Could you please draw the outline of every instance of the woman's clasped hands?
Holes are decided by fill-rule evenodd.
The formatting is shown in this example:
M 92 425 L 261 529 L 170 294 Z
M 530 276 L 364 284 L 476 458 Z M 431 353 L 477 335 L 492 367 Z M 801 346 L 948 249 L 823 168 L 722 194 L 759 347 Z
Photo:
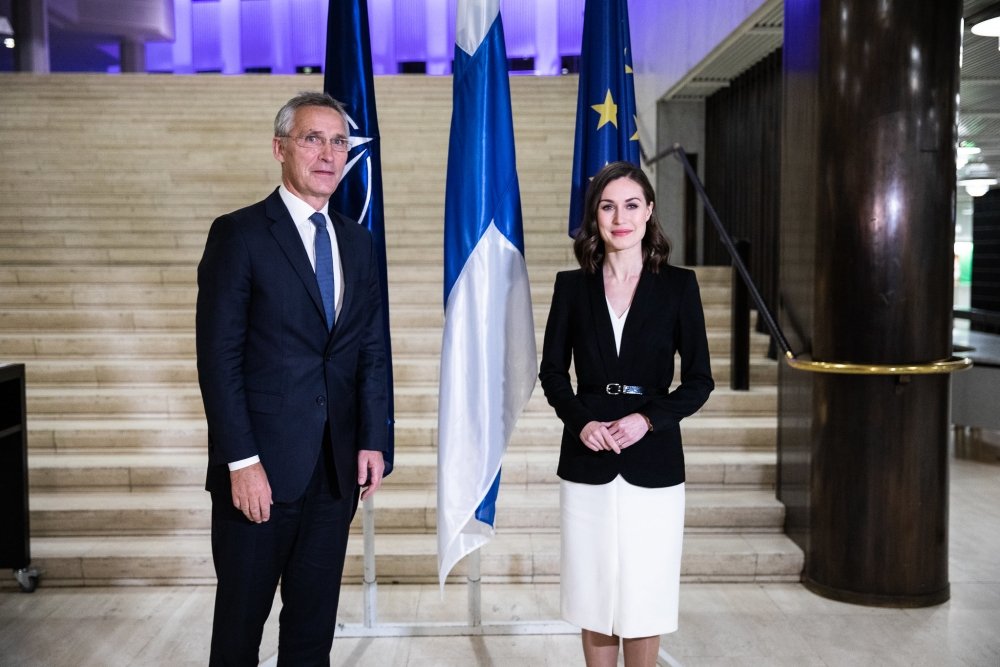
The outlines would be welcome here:
M 617 454 L 642 438 L 649 430 L 648 423 L 645 417 L 638 413 L 632 413 L 618 420 L 606 422 L 592 421 L 587 423 L 580 433 L 580 439 L 585 446 L 595 452 L 606 451 L 612 451 Z

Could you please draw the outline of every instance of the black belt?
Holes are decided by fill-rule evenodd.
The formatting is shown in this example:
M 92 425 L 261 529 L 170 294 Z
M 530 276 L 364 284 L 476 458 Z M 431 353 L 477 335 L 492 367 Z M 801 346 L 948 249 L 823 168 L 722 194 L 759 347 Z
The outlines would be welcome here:
M 581 385 L 578 389 L 578 393 L 617 395 L 663 395 L 667 394 L 667 390 L 659 389 L 650 391 L 641 386 L 616 383 L 609 383 L 606 385 Z

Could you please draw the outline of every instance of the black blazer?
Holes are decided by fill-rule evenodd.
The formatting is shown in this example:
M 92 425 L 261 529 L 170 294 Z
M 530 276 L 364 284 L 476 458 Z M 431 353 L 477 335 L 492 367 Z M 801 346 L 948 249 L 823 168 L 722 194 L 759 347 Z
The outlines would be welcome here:
M 605 297 L 602 270 L 590 275 L 581 269 L 558 273 L 546 328 L 539 377 L 547 399 L 565 425 L 558 467 L 559 478 L 579 483 L 605 484 L 620 475 L 629 483 L 644 487 L 666 487 L 684 482 L 684 466 L 679 421 L 701 408 L 714 388 L 702 305 L 694 271 L 665 265 L 657 274 L 642 271 L 622 333 L 620 356 L 616 353 L 614 335 Z M 649 418 L 654 429 L 620 454 L 590 451 L 580 440 L 579 434 L 589 421 L 610 421 L 638 411 Z M 611 395 L 588 390 L 593 387 L 605 387 L 609 382 L 641 386 L 652 395 Z M 681 384 L 667 394 L 674 377 L 674 358 L 677 351 L 681 358 Z M 575 393 L 568 374 L 572 359 L 579 385 L 588 391 Z
M 332 211 L 328 211 L 337 237 L 344 278 L 343 309 L 332 331 L 328 331 L 316 279 L 300 236 L 277 190 L 262 202 L 220 217 L 213 223 L 198 271 L 199 287 L 196 318 L 198 374 L 208 423 L 209 459 L 207 485 L 208 491 L 229 493 L 228 463 L 259 454 L 276 502 L 300 498 L 314 470 L 324 437 L 324 427 L 329 429 L 337 483 L 343 496 L 348 498 L 357 484 L 357 453 L 359 449 L 387 451 L 386 355 L 382 331 L 381 294 L 373 245 L 369 231 Z

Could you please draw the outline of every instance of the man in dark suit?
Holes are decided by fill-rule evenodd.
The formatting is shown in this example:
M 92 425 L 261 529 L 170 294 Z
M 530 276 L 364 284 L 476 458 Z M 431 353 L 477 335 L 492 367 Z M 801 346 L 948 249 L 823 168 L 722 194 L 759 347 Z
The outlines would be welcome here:
M 282 183 L 267 199 L 216 219 L 212 226 L 198 271 L 197 346 L 199 380 L 208 423 L 209 459 L 206 488 L 212 495 L 212 549 L 218 581 L 210 661 L 211 665 L 257 665 L 261 635 L 280 579 L 281 601 L 278 665 L 329 665 L 349 527 L 359 501 L 377 491 L 386 472 L 383 453 L 387 451 L 386 355 L 382 332 L 380 288 L 372 239 L 367 230 L 328 208 L 328 201 L 343 176 L 349 146 L 348 127 L 342 105 L 323 93 L 304 93 L 287 102 L 275 119 L 273 155 L 281 164 Z

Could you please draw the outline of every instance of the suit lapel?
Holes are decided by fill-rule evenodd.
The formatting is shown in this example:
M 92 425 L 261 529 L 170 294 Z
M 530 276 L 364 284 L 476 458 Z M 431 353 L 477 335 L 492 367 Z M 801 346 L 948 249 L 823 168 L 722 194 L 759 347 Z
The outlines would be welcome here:
M 586 281 L 593 321 L 593 329 L 596 333 L 597 346 L 605 368 L 605 376 L 611 378 L 618 378 L 619 361 L 615 346 L 615 340 L 605 294 L 603 282 L 603 273 L 600 268 L 593 274 L 585 274 Z
M 318 315 L 325 321 L 325 313 L 314 270 L 311 265 L 300 235 L 276 189 L 265 201 L 265 209 L 268 216 L 272 221 L 270 231 L 304 285 L 316 307 Z

